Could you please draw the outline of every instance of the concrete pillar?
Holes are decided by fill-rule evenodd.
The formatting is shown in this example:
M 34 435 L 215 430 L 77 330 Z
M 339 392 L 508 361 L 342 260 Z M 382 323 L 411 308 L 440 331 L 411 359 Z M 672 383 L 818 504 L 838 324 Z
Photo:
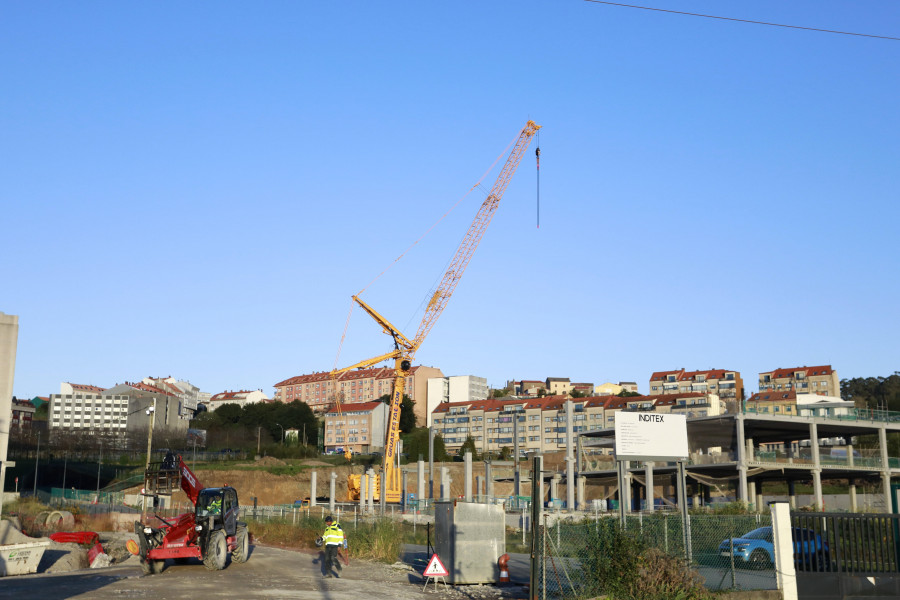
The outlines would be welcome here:
M 313 470 L 311 474 L 310 493 L 310 507 L 317 507 L 317 500 L 316 502 L 317 495 L 317 471 Z
M 746 444 L 744 432 L 744 420 L 743 415 L 736 415 L 735 421 L 736 433 L 736 439 L 737 463 L 739 472 L 739 476 L 737 490 L 737 501 L 749 504 L 747 474 L 747 467 Z
M 337 474 L 334 472 L 332 472 L 330 477 L 329 504 L 329 511 L 333 513 L 335 505 L 336 485 Z
M 451 496 L 450 493 L 450 483 L 449 468 L 441 466 L 440 471 L 440 475 L 441 487 L 440 491 L 441 499 L 445 501 L 449 501 Z
M 653 471 L 655 464 L 652 460 L 645 463 L 645 482 L 646 510 L 651 512 L 654 511 L 654 475 Z
M 854 445 L 850 444 L 847 447 L 847 454 L 848 466 L 853 467 L 855 463 L 853 462 L 855 461 L 854 454 L 853 446 Z
M 584 476 L 579 476 L 577 479 L 577 507 L 579 510 L 586 511 L 587 509 L 586 501 L 585 497 L 586 477 Z
M 752 508 L 754 512 L 758 512 L 759 510 L 758 504 L 756 504 L 757 500 L 756 485 L 755 481 L 748 481 L 748 496 L 754 504 Z
M 816 511 L 822 511 L 824 506 L 821 483 L 821 467 L 817 428 L 816 422 L 810 423 L 810 437 L 811 451 L 813 463 L 813 483 L 815 498 Z
M 483 476 L 479 475 L 480 476 L 475 476 L 475 488 L 474 497 L 477 501 L 477 499 L 482 496 L 483 482 Z
M 417 500 L 422 500 L 426 498 L 425 473 L 424 464 L 424 460 L 417 460 Z
M 857 492 L 855 482 L 855 480 L 851 478 L 849 481 L 849 489 L 850 511 L 852 513 L 856 513 L 858 509 L 857 502 Z
M 18 328 L 18 316 L 10 315 L 0 312 L 0 514 L 2 514 L 2 491 L 6 489 L 5 482 L 7 466 L 14 466 L 8 459 L 8 449 L 9 433 L 11 428 L 12 400 L 17 348 Z
M 879 429 L 879 443 L 882 467 L 882 480 L 885 508 L 887 513 L 892 513 L 892 500 L 890 490 L 890 484 L 891 478 L 888 451 L 887 445 L 886 428 L 882 425 Z
M 559 473 L 555 473 L 551 478 L 550 487 L 550 499 L 555 500 L 559 498 L 559 487 L 561 480 L 561 476 Z
M 574 425 L 573 408 L 574 404 L 570 398 L 566 403 L 567 430 L 566 445 L 567 452 L 566 459 L 566 509 L 570 511 L 574 510 L 575 506 L 575 469 L 574 446 Z
M 764 508 L 763 495 L 761 492 L 761 484 L 758 492 L 755 497 L 756 507 L 756 513 L 764 513 Z
M 812 472 L 815 501 L 816 511 L 820 512 L 824 510 L 824 502 L 822 490 L 821 475 L 821 469 L 814 469 Z
M 755 456 L 753 438 L 746 438 L 746 457 L 748 461 L 753 461 Z
M 790 440 L 784 442 L 785 452 L 787 459 L 787 463 L 792 464 L 793 462 L 793 449 L 792 444 Z
M 494 482 L 492 474 L 492 465 L 490 461 L 485 462 L 485 472 L 486 488 L 485 493 L 487 497 L 487 502 L 492 502 L 494 495 Z
M 473 476 L 472 467 L 472 454 L 470 451 L 466 451 L 464 455 L 464 497 L 466 502 L 472 502 L 472 474 Z
M 374 469 L 370 468 L 368 472 L 369 477 L 368 480 L 368 485 L 369 491 L 367 500 L 368 502 L 368 508 L 370 513 L 374 513 L 374 499 L 376 488 L 376 475 Z
M 795 480 L 789 480 L 788 485 L 789 505 L 791 510 L 796 510 L 797 506 L 796 500 L 795 485 Z
M 633 476 L 630 470 L 631 461 L 624 461 L 624 478 L 625 482 L 623 495 L 625 504 L 625 511 L 628 513 L 632 512 L 633 508 L 633 494 L 632 492 Z
M 360 489 L 359 508 L 361 514 L 365 514 L 367 507 L 367 499 L 369 491 L 369 481 L 368 483 L 369 476 L 367 472 L 365 472 L 361 475 L 360 484 Z
M 408 502 L 408 496 L 409 492 L 408 483 L 408 471 L 404 470 L 402 472 L 402 487 L 401 506 L 405 513 Z

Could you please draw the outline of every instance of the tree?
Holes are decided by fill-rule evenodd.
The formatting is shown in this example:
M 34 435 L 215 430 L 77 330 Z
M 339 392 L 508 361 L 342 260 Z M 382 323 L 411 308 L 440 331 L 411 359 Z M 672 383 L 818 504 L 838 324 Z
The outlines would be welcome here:
M 407 394 L 404 394 L 402 398 L 399 425 L 401 433 L 411 433 L 416 426 L 416 418 L 414 408 L 415 404 Z M 384 403 L 390 405 L 391 399 L 391 394 L 384 394 L 378 400 Z
M 502 388 L 500 389 L 493 389 L 491 393 L 491 397 L 496 398 L 500 398 L 507 397 L 510 393 L 509 388 Z
M 471 452 L 473 460 L 479 460 L 479 456 L 476 447 L 474 438 L 470 434 L 462 445 L 459 450 L 459 456 L 464 456 L 467 451 Z
M 641 396 L 641 394 L 637 392 L 634 392 L 624 389 L 616 396 L 620 397 L 634 397 Z
M 429 432 L 428 428 L 422 427 L 415 429 L 410 433 L 403 437 L 405 453 L 411 461 L 417 461 L 420 457 L 427 462 L 429 455 Z M 434 442 L 434 459 L 441 462 L 448 461 L 450 458 L 446 451 L 446 449 L 443 439 L 440 435 L 435 435 Z
M 544 388 L 542 387 L 538 389 L 537 394 L 538 397 L 545 397 L 547 394 L 547 390 Z
M 400 433 L 411 433 L 416 426 L 416 416 L 414 410 L 414 402 L 410 399 L 408 395 L 404 394 L 402 399 L 399 423 Z
M 570 393 L 570 397 L 574 399 L 587 397 L 585 393 L 577 389 L 573 389 Z

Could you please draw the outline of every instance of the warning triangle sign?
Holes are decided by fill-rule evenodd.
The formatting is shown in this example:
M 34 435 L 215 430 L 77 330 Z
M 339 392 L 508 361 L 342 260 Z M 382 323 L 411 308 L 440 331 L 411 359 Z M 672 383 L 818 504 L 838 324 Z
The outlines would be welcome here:
M 437 555 L 435 553 L 431 558 L 423 574 L 426 577 L 445 577 L 449 575 L 448 571 L 446 569 Z

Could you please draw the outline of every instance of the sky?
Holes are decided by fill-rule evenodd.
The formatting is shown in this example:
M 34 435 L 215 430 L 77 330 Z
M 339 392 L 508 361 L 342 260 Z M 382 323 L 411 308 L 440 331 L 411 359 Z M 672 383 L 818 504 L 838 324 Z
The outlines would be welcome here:
M 414 336 L 424 307 L 503 163 L 507 149 L 529 119 L 541 125 L 448 306 L 417 353 L 415 363 L 440 368 L 445 375 L 478 375 L 499 388 L 508 380 L 568 377 L 574 382 L 636 381 L 644 394 L 652 371 L 719 368 L 740 371 L 752 393 L 760 371 L 830 363 L 841 378 L 886 376 L 900 369 L 898 226 L 900 219 L 900 41 L 755 25 L 570 0 L 497 0 L 490 2 L 6 2 L 0 9 L 0 224 L 0 311 L 20 316 L 14 393 L 21 398 L 58 393 L 61 381 L 104 386 L 160 375 L 189 380 L 206 392 L 263 389 L 292 376 L 346 366 L 391 350 L 390 338 L 350 300 L 357 293 L 409 337 Z M 645 0 L 647 7 L 900 38 L 900 4 L 892 0 L 756 0 Z M 542 156 L 538 180 L 533 149 L 539 144 Z

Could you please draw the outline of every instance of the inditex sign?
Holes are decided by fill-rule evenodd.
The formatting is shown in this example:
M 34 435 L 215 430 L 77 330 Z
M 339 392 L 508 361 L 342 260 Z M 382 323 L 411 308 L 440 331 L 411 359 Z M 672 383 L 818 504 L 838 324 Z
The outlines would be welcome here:
M 615 441 L 616 459 L 621 460 L 660 460 L 671 461 L 685 459 L 689 456 L 687 437 L 686 416 L 669 414 L 617 411 L 615 415 Z

